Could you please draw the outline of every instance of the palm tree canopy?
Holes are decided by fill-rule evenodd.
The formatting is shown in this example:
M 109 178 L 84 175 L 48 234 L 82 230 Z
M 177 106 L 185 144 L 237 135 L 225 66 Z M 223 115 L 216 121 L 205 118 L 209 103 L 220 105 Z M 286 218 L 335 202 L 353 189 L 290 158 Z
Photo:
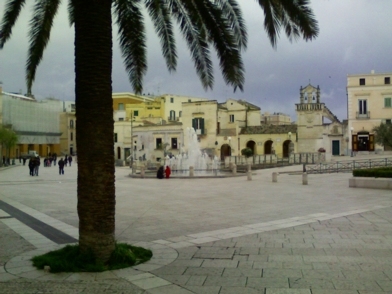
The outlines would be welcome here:
M 247 41 L 246 27 L 240 7 L 236 0 L 202 0 L 198 1 L 184 0 L 113 0 L 112 4 L 119 35 L 119 42 L 129 79 L 136 93 L 141 93 L 143 88 L 143 78 L 147 71 L 146 50 L 146 32 L 144 22 L 143 8 L 147 11 L 154 25 L 155 30 L 160 40 L 162 53 L 169 71 L 175 71 L 177 63 L 177 53 L 174 35 L 173 22 L 177 22 L 181 33 L 186 41 L 197 73 L 205 89 L 212 88 L 214 81 L 211 54 L 211 47 L 216 51 L 224 81 L 233 88 L 243 90 L 244 78 L 244 68 L 241 55 L 242 50 L 246 49 Z M 310 6 L 309 0 L 256 0 L 264 12 L 264 26 L 272 46 L 276 48 L 277 38 L 282 27 L 290 40 L 295 40 L 301 37 L 305 40 L 311 40 L 318 35 L 318 25 Z M 62 0 L 37 0 L 34 5 L 29 34 L 30 42 L 26 67 L 26 78 L 28 93 L 30 93 L 37 69 L 49 40 L 52 24 Z M 7 0 L 4 13 L 0 28 L 0 50 L 11 36 L 13 26 L 27 0 Z M 73 13 L 75 0 L 69 0 L 68 8 L 70 23 L 74 23 Z

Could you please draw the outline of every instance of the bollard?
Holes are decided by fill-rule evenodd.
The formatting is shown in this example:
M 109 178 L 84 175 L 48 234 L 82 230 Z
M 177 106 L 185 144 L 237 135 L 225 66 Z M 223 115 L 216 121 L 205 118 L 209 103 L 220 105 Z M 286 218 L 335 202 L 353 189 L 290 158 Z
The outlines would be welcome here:
M 273 172 L 272 175 L 272 182 L 277 182 L 277 178 L 278 174 L 277 172 Z
M 145 176 L 145 166 L 141 166 L 141 173 L 140 174 L 141 178 L 144 178 Z
M 308 185 L 308 176 L 306 172 L 304 172 L 302 176 L 302 184 L 304 185 Z
M 253 172 L 249 171 L 247 173 L 247 180 L 250 181 L 252 180 L 252 173 Z
M 233 175 L 236 175 L 237 173 L 237 168 L 236 164 L 233 164 L 232 167 L 232 171 Z
M 189 177 L 194 177 L 194 168 L 195 167 L 191 166 L 189 168 Z

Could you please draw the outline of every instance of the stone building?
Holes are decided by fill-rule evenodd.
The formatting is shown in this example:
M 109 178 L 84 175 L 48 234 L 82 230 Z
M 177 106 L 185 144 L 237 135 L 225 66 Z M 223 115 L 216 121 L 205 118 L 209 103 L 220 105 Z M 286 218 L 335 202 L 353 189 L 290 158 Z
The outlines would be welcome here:
M 347 141 L 346 132 L 347 126 L 341 122 L 339 120 L 329 109 L 325 104 L 321 102 L 320 91 L 319 87 L 315 87 L 309 84 L 305 87 L 300 89 L 300 103 L 296 104 L 297 124 L 297 128 L 298 152 L 316 152 L 324 150 L 327 155 L 333 155 L 337 156 L 347 153 Z
M 350 151 L 359 152 L 390 151 L 390 148 L 380 146 L 375 144 L 373 128 L 383 123 L 391 124 L 392 120 L 392 86 L 391 81 L 392 73 L 376 73 L 372 70 L 370 74 L 355 74 L 347 76 L 348 131 Z
M 62 106 L 62 112 L 60 112 L 60 130 L 61 134 L 60 141 L 60 153 L 57 155 L 62 155 L 69 154 L 73 155 L 77 152 L 76 143 L 76 109 L 74 101 L 59 101 Z

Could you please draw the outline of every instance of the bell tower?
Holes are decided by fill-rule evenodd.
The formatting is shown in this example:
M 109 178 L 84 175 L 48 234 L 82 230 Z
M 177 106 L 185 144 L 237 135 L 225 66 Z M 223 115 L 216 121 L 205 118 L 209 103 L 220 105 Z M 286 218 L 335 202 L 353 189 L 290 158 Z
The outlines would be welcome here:
M 318 148 L 322 147 L 323 133 L 323 115 L 325 104 L 320 101 L 320 86 L 315 87 L 310 84 L 303 88 L 301 85 L 300 92 L 300 103 L 296 105 L 297 122 L 298 142 L 298 149 L 302 152 L 317 152 Z

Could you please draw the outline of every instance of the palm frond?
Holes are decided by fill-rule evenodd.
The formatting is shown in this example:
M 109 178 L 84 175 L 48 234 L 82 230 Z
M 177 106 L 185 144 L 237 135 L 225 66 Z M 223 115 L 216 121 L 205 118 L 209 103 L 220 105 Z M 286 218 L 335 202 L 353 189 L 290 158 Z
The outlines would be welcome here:
M 20 12 L 23 7 L 25 3 L 25 0 L 9 0 L 6 5 L 0 29 L 0 48 L 1 50 L 8 39 L 9 39 L 12 33 L 12 29 L 16 21 L 19 16 Z
M 75 14 L 74 16 L 75 10 L 74 12 L 75 6 L 75 0 L 69 0 L 68 5 L 68 17 L 70 25 L 71 27 L 74 23 L 75 21 Z
M 177 21 L 180 27 L 180 30 L 186 42 L 191 54 L 191 57 L 194 62 L 197 73 L 205 89 L 212 88 L 214 80 L 212 62 L 210 58 L 210 52 L 203 23 L 201 22 L 199 13 L 195 8 L 191 0 L 169 0 L 169 8 L 171 13 Z
M 276 47 L 277 39 L 279 36 L 279 32 L 281 25 L 281 10 L 279 5 L 277 5 L 275 0 L 258 0 L 260 6 L 264 12 L 264 27 L 266 31 L 271 44 L 275 49 Z
M 241 55 L 241 46 L 236 38 L 233 30 L 231 21 L 224 16 L 221 7 L 209 1 L 196 1 L 195 4 L 200 13 L 203 22 L 207 30 L 209 40 L 213 45 L 217 53 L 220 63 L 220 67 L 226 84 L 232 85 L 235 91 L 238 88 L 243 91 L 244 75 L 244 70 Z
M 292 38 L 296 39 L 302 36 L 304 40 L 308 41 L 313 39 L 318 36 L 319 30 L 317 21 L 312 11 L 309 6 L 309 0 L 304 0 L 288 1 L 280 0 L 280 4 L 282 8 L 282 16 L 285 20 L 284 27 L 285 25 L 286 34 L 289 39 Z
M 31 28 L 29 32 L 30 44 L 28 53 L 28 57 L 26 65 L 26 76 L 27 88 L 28 94 L 31 94 L 31 90 L 32 84 L 35 78 L 36 70 L 42 59 L 43 53 L 47 45 L 50 38 L 50 34 L 53 23 L 53 20 L 57 12 L 59 6 L 62 0 L 41 0 L 36 2 L 34 6 L 34 10 L 33 17 L 30 22 Z
M 219 6 L 221 10 L 223 15 L 227 18 L 233 31 L 240 49 L 242 48 L 246 49 L 247 45 L 247 35 L 245 22 L 242 16 L 242 13 L 238 4 L 236 0 L 215 0 L 215 4 Z
M 295 40 L 301 37 L 307 41 L 317 37 L 319 31 L 318 24 L 310 7 L 308 0 L 257 0 L 261 8 L 263 9 L 265 18 L 264 25 L 271 43 L 273 47 L 276 47 L 277 38 L 279 37 L 279 32 L 282 26 L 284 28 L 286 35 L 290 41 Z
M 153 22 L 156 31 L 160 39 L 162 50 L 163 55 L 166 61 L 166 64 L 169 71 L 175 71 L 177 63 L 177 56 L 173 28 L 168 7 L 166 1 L 162 0 L 146 0 L 146 7 Z
M 120 48 L 121 48 L 125 66 L 131 83 L 136 93 L 141 93 L 143 88 L 143 77 L 147 70 L 146 51 L 146 43 L 145 30 L 142 13 L 140 11 L 140 0 L 114 0 L 114 6 L 116 17 L 116 23 L 118 24 Z

